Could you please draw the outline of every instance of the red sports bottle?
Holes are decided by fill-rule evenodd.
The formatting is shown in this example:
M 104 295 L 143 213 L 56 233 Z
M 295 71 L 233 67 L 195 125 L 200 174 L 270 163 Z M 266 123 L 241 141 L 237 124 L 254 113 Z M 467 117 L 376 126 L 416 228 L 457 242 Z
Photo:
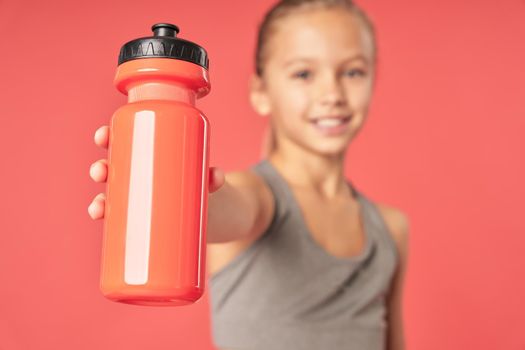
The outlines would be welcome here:
M 195 106 L 195 100 L 209 93 L 208 58 L 206 51 L 194 43 L 176 37 L 179 31 L 176 25 L 161 23 L 152 26 L 154 36 L 139 38 L 126 43 L 121 49 L 114 84 L 119 91 L 128 96 L 128 102 L 116 110 L 111 119 L 108 152 L 108 164 L 100 288 L 104 296 L 114 301 L 140 305 L 171 306 L 190 304 L 198 300 L 203 293 L 205 285 L 206 232 L 210 127 L 207 118 Z

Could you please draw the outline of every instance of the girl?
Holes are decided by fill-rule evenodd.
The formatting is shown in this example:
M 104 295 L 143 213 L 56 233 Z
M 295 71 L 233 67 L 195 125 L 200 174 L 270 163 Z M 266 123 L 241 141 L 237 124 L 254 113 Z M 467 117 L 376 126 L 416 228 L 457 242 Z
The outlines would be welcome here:
M 401 299 L 408 244 L 408 219 L 399 209 L 372 202 L 344 176 L 344 161 L 347 148 L 364 124 L 371 98 L 375 74 L 376 49 L 373 26 L 365 14 L 349 0 L 281 0 L 267 13 L 260 27 L 250 94 L 251 104 L 258 114 L 269 117 L 271 129 L 266 156 L 247 170 L 225 174 L 219 168 L 211 168 L 208 222 L 208 265 L 214 342 L 222 349 L 378 349 L 400 350 L 404 348 Z M 87 210 L 93 219 L 103 218 L 105 194 L 100 193 Z M 97 182 L 106 181 L 106 160 L 99 160 L 92 165 L 91 176 Z M 107 148 L 108 126 L 102 126 L 95 134 L 95 144 Z

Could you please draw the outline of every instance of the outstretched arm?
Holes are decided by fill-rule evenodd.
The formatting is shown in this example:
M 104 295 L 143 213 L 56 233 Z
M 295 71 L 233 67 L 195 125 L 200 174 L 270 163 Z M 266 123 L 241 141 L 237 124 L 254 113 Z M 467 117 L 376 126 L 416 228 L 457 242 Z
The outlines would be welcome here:
M 405 350 L 405 346 L 403 312 L 403 289 L 405 276 L 407 268 L 407 263 L 409 239 L 409 222 L 407 216 L 402 212 L 394 208 L 382 206 L 381 210 L 385 220 L 396 243 L 400 259 L 398 266 L 391 285 L 391 289 L 388 295 L 387 304 L 388 311 L 387 320 L 388 324 L 387 347 L 388 350 Z

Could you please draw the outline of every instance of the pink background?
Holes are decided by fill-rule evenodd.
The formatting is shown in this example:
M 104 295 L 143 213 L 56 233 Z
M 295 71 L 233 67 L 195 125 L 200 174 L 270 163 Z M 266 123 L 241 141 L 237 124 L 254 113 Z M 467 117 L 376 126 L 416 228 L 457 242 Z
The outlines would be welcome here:
M 161 308 L 134 306 L 107 301 L 99 291 L 102 222 L 89 219 L 87 206 L 104 185 L 92 182 L 88 174 L 90 163 L 107 155 L 93 144 L 93 134 L 98 126 L 108 123 L 112 112 L 126 100 L 112 85 L 119 48 L 127 40 L 148 35 L 153 22 L 173 22 L 181 27 L 180 37 L 202 44 L 210 52 L 212 93 L 197 103 L 212 122 L 212 164 L 227 170 L 243 169 L 258 160 L 265 120 L 251 110 L 247 95 L 257 23 L 272 1 L 48 1 L 4 0 L 0 2 L 0 119 L 1 178 L 0 293 L 0 349 L 213 349 L 209 321 L 209 294 L 191 307 Z M 360 1 L 377 25 L 380 54 L 378 83 L 368 124 L 350 148 L 347 175 L 371 198 L 406 210 L 411 219 L 411 252 L 405 299 L 406 332 L 409 349 L 525 349 L 525 277 L 524 163 L 525 135 L 525 0 L 488 1 L 424 0 Z

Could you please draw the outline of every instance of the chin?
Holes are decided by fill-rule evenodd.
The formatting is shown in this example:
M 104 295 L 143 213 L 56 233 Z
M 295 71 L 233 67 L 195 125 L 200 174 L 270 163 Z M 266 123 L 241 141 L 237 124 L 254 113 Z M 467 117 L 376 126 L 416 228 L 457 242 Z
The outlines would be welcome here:
M 350 142 L 334 142 L 332 143 L 328 143 L 313 145 L 310 146 L 311 150 L 320 155 L 331 157 L 335 157 L 343 155 L 346 151 Z

